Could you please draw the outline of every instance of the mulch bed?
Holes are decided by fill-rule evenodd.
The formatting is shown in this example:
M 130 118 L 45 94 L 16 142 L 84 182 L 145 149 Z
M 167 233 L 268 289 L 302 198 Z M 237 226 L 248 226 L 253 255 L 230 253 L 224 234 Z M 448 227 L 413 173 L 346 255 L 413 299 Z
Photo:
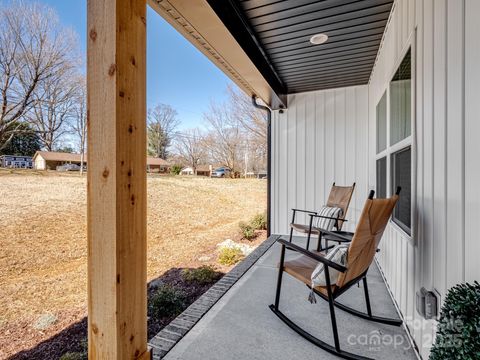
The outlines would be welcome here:
M 215 282 L 204 284 L 199 284 L 195 282 L 188 282 L 183 279 L 182 272 L 186 269 L 179 268 L 175 268 L 168 271 L 159 279 L 161 283 L 175 287 L 178 290 L 183 291 L 186 296 L 186 300 L 182 311 L 195 301 L 212 286 Z M 151 309 L 149 306 L 148 313 L 148 320 L 147 324 L 148 338 L 149 339 L 156 335 L 160 330 L 171 322 L 179 314 L 175 314 L 171 316 L 163 317 L 156 317 L 151 313 Z M 149 286 L 148 293 L 148 297 L 150 300 L 157 290 L 157 286 Z M 225 274 L 218 272 L 218 276 L 217 281 Z
M 49 331 L 61 330 L 57 334 L 28 350 L 22 351 L 8 358 L 10 360 L 29 360 L 60 359 L 62 355 L 68 352 L 77 353 L 83 353 L 86 349 L 87 329 L 87 317 L 85 317 L 62 330 L 56 326 Z M 185 281 L 182 276 L 183 268 L 175 268 L 166 272 L 160 277 L 152 282 L 155 286 L 148 286 L 148 299 L 152 297 L 160 284 L 170 285 L 184 292 L 186 296 L 186 300 L 183 307 L 186 308 L 195 301 L 215 283 L 201 284 Z M 149 314 L 147 325 L 149 339 L 156 335 L 160 330 L 171 322 L 177 315 L 162 317 L 155 317 Z M 20 328 L 8 330 L 11 335 L 17 337 L 21 334 L 30 338 L 35 342 L 35 335 L 36 331 L 27 326 L 24 327 L 20 326 Z M 65 320 L 72 322 L 74 314 L 62 314 L 63 319 L 62 324 L 65 325 Z M 217 281 L 225 274 L 219 272 Z M 46 335 L 40 333 L 39 337 Z

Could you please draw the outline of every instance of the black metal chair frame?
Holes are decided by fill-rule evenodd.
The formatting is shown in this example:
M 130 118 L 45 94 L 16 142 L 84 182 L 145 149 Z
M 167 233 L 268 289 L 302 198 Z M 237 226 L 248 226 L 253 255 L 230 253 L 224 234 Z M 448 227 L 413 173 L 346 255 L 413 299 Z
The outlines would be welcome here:
M 403 323 L 401 319 L 394 319 L 375 316 L 372 313 L 367 281 L 367 275 L 368 269 L 363 273 L 340 288 L 335 288 L 332 292 L 329 273 L 329 268 L 337 270 L 343 273 L 348 269 L 341 265 L 331 261 L 320 255 L 307 250 L 301 247 L 283 239 L 276 240 L 282 245 L 280 260 L 275 299 L 275 303 L 269 306 L 274 313 L 293 330 L 307 340 L 323 349 L 344 359 L 359 360 L 371 360 L 373 359 L 341 350 L 340 346 L 335 314 L 335 307 L 358 317 L 375 322 L 390 325 L 399 326 Z M 327 296 L 320 292 L 314 288 L 312 290 L 321 298 L 328 301 L 333 332 L 334 346 L 315 337 L 297 325 L 279 310 L 280 297 L 286 249 L 300 253 L 323 264 L 326 283 Z M 337 298 L 362 280 L 363 282 L 364 293 L 367 313 L 358 311 L 336 301 Z M 346 237 L 334 232 L 324 230 L 323 233 L 330 235 L 342 241 L 350 241 Z M 373 199 L 374 192 L 370 191 L 369 199 Z M 307 287 L 311 288 L 308 284 Z
M 321 248 L 321 239 L 326 233 L 324 229 L 313 227 L 313 220 L 315 217 L 318 218 L 330 219 L 335 221 L 335 225 L 334 225 L 337 230 L 334 234 L 339 234 L 342 239 L 338 240 L 339 237 L 335 237 L 335 241 L 339 243 L 351 241 L 344 238 L 345 235 L 353 236 L 353 233 L 347 232 L 343 232 L 339 230 L 339 219 L 344 223 L 349 221 L 346 219 L 341 219 L 338 217 L 331 217 L 320 215 L 316 212 L 308 210 L 304 210 L 295 208 L 292 208 L 292 217 L 291 224 L 294 224 L 296 215 L 297 212 L 301 212 L 306 214 L 310 216 L 309 225 L 309 231 L 307 237 L 306 249 L 308 250 L 310 245 L 312 230 L 314 229 L 319 231 L 317 247 L 317 251 L 323 251 L 328 250 L 334 246 L 328 246 L 328 241 L 333 239 L 325 239 L 325 247 Z M 292 243 L 293 233 L 294 229 L 291 226 L 290 231 L 289 242 Z M 353 183 L 353 187 L 355 188 L 356 183 Z M 334 182 L 332 186 L 335 186 L 335 182 Z
M 325 247 L 321 248 L 321 242 L 322 236 L 323 238 L 327 231 L 321 228 L 313 227 L 313 218 L 323 218 L 328 219 L 335 220 L 335 228 L 339 229 L 338 228 L 338 222 L 339 218 L 324 216 L 312 211 L 297 209 L 293 208 L 292 222 L 290 223 L 294 224 L 296 212 L 302 212 L 307 214 L 310 216 L 309 225 L 309 230 L 307 236 L 307 240 L 305 249 L 309 249 L 311 240 L 312 230 L 318 230 L 318 239 L 316 251 L 321 251 L 328 250 L 334 246 L 328 246 L 328 241 L 333 239 L 325 239 Z M 335 231 L 335 233 L 341 235 L 339 236 L 352 235 L 353 237 L 353 233 L 339 231 Z M 289 242 L 291 243 L 293 238 L 293 233 L 294 229 L 292 227 L 290 230 Z M 350 241 L 352 240 L 338 240 L 336 237 L 335 241 L 339 243 L 342 242 Z M 342 222 L 347 222 L 347 219 L 342 219 Z

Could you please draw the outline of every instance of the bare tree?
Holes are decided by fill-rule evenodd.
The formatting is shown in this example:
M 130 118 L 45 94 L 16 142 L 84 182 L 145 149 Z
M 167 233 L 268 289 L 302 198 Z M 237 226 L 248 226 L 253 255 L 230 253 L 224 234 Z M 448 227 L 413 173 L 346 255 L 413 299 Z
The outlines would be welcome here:
M 206 138 L 205 143 L 213 160 L 229 167 L 232 171 L 232 177 L 240 168 L 240 162 L 243 161 L 243 153 L 245 134 L 238 119 L 235 115 L 234 110 L 228 103 L 218 104 L 212 102 L 210 106 L 209 112 L 205 113 L 204 117 L 211 130 Z
M 39 135 L 43 146 L 46 150 L 51 151 L 55 148 L 59 139 L 69 131 L 68 123 L 75 120 L 76 112 L 76 106 L 79 94 L 79 84 L 75 77 L 75 67 L 66 62 L 64 67 L 58 70 L 39 85 L 34 96 L 35 100 L 32 110 L 29 114 L 28 117 L 32 125 Z
M 147 143 L 149 155 L 159 158 L 167 159 L 168 149 L 172 142 L 174 134 L 180 123 L 177 111 L 169 105 L 163 104 L 159 104 L 152 109 L 149 109 L 147 116 Z
M 262 144 L 266 144 L 267 132 L 267 116 L 265 112 L 253 106 L 251 98 L 247 96 L 244 92 L 230 85 L 227 88 L 227 92 L 229 96 L 229 104 L 234 109 L 233 113 L 236 118 L 247 131 L 249 133 L 250 141 L 255 141 Z
M 86 98 L 87 100 L 86 91 L 86 81 L 84 77 L 78 78 L 78 86 L 77 95 L 75 99 L 74 111 L 75 113 L 74 119 L 72 123 L 72 130 L 73 134 L 77 137 L 81 157 L 80 170 L 80 174 L 83 174 L 83 169 L 85 157 L 86 144 L 87 136 L 87 109 Z
M 7 146 L 14 135 L 19 132 L 23 117 L 27 114 L 38 99 L 35 94 L 39 86 L 64 66 L 67 59 L 74 51 L 74 38 L 73 33 L 60 27 L 57 15 L 51 8 L 36 2 L 19 0 L 12 2 L 3 2 L 0 6 L 0 92 L 1 99 L 0 118 L 0 148 Z
M 176 141 L 176 150 L 181 159 L 187 164 L 191 167 L 195 175 L 197 174 L 197 166 L 204 160 L 206 155 L 206 151 L 204 143 L 204 138 L 201 133 L 199 129 L 191 129 L 178 134 Z
M 246 146 L 244 150 L 245 158 L 245 172 L 251 170 L 256 171 L 265 170 L 267 157 L 267 129 L 268 123 L 267 114 L 263 111 L 253 107 L 251 98 L 239 89 L 228 85 L 227 91 L 229 96 L 228 102 L 234 116 L 244 129 Z

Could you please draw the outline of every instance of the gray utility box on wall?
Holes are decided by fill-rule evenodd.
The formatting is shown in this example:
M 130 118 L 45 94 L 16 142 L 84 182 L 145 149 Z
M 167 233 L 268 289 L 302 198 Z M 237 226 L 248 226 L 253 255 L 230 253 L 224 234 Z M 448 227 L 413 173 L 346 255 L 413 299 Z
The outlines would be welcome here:
M 426 290 L 423 286 L 416 294 L 416 309 L 418 313 L 426 319 L 436 319 L 438 314 L 438 303 L 436 294 L 434 292 Z

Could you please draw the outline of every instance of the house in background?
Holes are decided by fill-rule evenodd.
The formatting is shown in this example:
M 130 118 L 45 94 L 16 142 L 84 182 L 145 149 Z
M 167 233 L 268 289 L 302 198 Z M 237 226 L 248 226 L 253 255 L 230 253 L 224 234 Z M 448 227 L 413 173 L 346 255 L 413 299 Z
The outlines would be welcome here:
M 5 168 L 16 168 L 31 169 L 33 164 L 32 159 L 32 157 L 28 156 L 3 155 L 1 155 L 0 158 L 0 167 Z
M 56 170 L 58 166 L 66 165 L 69 164 L 80 165 L 81 161 L 81 155 L 79 154 L 67 153 L 59 152 L 37 151 L 33 158 L 33 164 L 35 169 L 40 170 Z M 166 160 L 159 158 L 147 157 L 147 172 L 168 173 L 170 170 L 171 164 Z M 87 156 L 85 155 L 83 162 L 85 167 L 87 163 Z
M 75 154 L 59 152 L 37 151 L 33 158 L 34 168 L 38 170 L 56 170 L 57 166 L 65 165 L 70 164 L 80 165 L 81 161 L 81 154 Z M 84 159 L 84 164 L 86 164 L 86 155 Z
M 205 176 L 210 177 L 213 169 L 212 165 L 198 165 L 196 169 L 196 175 L 199 176 Z M 192 167 L 183 167 L 180 173 L 182 175 L 195 175 L 194 171 Z
M 164 173 L 169 173 L 171 166 L 171 165 L 168 161 L 161 158 L 147 157 L 147 172 L 152 173 L 161 173 L 166 174 Z

